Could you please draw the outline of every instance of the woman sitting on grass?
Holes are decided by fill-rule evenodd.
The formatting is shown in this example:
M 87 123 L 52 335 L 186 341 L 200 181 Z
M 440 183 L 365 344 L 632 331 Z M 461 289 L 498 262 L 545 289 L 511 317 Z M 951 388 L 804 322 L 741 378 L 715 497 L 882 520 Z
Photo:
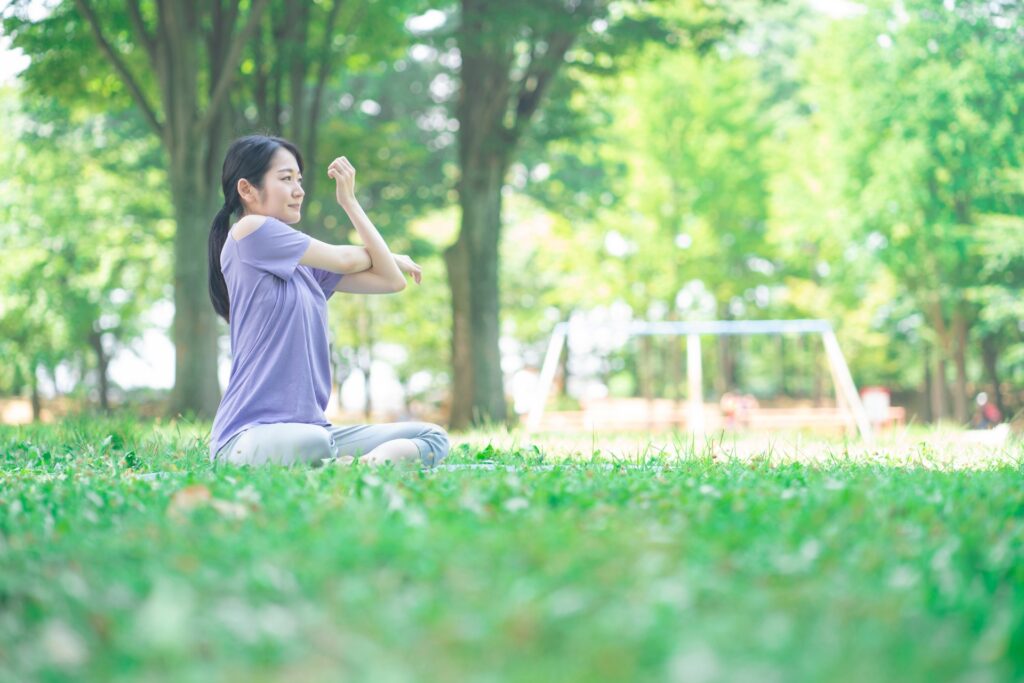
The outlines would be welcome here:
M 299 222 L 304 192 L 301 186 L 302 156 L 292 142 L 255 134 L 232 142 L 221 170 L 225 204 L 213 220 L 209 240 L 209 288 L 214 310 L 229 323 L 232 359 L 229 383 L 218 409 L 210 437 L 211 459 L 248 465 L 306 463 L 319 465 L 329 458 L 372 464 L 418 462 L 432 467 L 446 456 L 450 445 L 445 431 L 434 424 L 405 422 L 383 425 L 331 426 L 324 413 L 332 386 L 325 301 L 334 293 L 382 294 L 402 291 L 408 273 L 419 283 L 422 269 L 407 257 L 393 254 L 354 196 L 355 170 L 344 156 L 333 160 L 326 174 L 336 182 L 336 200 L 348 215 L 366 248 L 323 243 L 288 226 Z M 232 226 L 228 221 L 236 214 L 241 216 Z

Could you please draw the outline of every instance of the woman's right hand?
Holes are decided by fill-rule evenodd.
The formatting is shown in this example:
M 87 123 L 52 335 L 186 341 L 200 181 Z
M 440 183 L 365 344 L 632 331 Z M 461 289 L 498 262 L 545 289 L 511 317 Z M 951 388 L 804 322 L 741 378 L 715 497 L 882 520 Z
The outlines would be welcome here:
M 417 285 L 421 283 L 422 275 L 422 267 L 416 263 L 407 255 L 392 254 L 396 264 L 403 273 L 412 276 Z
M 334 160 L 328 167 L 328 176 L 336 180 L 336 198 L 339 204 L 343 207 L 355 200 L 354 190 L 355 182 L 355 169 L 346 157 L 342 156 Z

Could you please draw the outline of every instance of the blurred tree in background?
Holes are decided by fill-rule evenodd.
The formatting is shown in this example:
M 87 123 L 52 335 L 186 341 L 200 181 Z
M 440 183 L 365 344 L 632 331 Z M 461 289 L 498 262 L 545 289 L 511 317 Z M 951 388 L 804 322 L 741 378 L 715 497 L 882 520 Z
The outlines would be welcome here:
M 889 271 L 894 305 L 887 305 L 881 315 L 900 316 L 906 329 L 909 315 L 920 317 L 918 353 L 929 361 L 925 369 L 932 417 L 968 421 L 969 360 L 972 345 L 984 358 L 989 381 L 998 385 L 998 348 L 990 337 L 1012 336 L 1020 316 L 988 316 L 988 324 L 978 327 L 988 296 L 999 297 L 1005 287 L 1020 287 L 1020 258 L 996 256 L 1007 245 L 1018 254 L 1023 227 L 1024 191 L 1019 182 L 1024 155 L 1020 109 L 1024 99 L 1024 59 L 1019 6 L 999 3 L 960 3 L 947 7 L 928 2 L 868 3 L 862 17 L 829 25 L 808 60 L 808 85 L 804 91 L 814 110 L 812 126 L 828 141 L 832 166 L 839 174 L 840 195 L 828 198 L 832 209 L 841 210 L 847 235 L 857 255 Z
M 39 413 L 38 373 L 54 378 L 59 362 L 68 360 L 79 378 L 93 372 L 97 403 L 106 411 L 110 408 L 107 368 L 113 355 L 140 337 L 145 325 L 142 313 L 164 293 L 170 280 L 169 249 L 173 233 L 164 185 L 166 181 L 160 149 L 140 130 L 142 122 L 130 114 L 102 115 L 78 108 L 66 109 L 50 97 L 22 103 L 9 87 L 2 93 L 6 126 L 0 156 L 5 167 L 29 170 L 1 184 L 0 220 L 5 248 L 17 257 L 5 259 L 1 266 L 4 304 L 0 318 L 0 337 L 5 343 L 4 383 L 16 392 L 24 385 L 30 386 L 35 416 Z

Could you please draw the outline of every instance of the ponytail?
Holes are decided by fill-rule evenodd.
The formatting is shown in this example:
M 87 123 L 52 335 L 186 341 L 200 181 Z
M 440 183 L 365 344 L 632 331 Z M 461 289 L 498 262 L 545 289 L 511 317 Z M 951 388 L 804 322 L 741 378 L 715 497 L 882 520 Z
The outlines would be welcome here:
M 298 163 L 300 174 L 303 169 L 302 156 L 294 144 L 282 138 L 259 135 L 250 135 L 235 140 L 228 148 L 222 170 L 222 188 L 225 202 L 212 221 L 208 242 L 209 278 L 209 293 L 215 312 L 229 322 L 229 299 L 227 286 L 221 268 L 220 257 L 228 236 L 231 215 L 242 212 L 243 207 L 237 188 L 239 180 L 244 178 L 257 189 L 261 189 L 273 155 L 278 149 L 283 148 L 292 153 Z
M 226 241 L 230 226 L 230 220 L 232 213 L 231 207 L 226 201 L 224 205 L 217 213 L 211 226 L 208 244 L 209 266 L 209 292 L 214 311 L 229 323 L 229 300 L 227 286 L 220 266 L 220 256 Z

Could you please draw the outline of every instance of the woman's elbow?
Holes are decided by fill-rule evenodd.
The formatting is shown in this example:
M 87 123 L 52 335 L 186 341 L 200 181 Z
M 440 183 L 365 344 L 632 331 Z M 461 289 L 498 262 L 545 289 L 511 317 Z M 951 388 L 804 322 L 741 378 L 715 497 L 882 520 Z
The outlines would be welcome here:
M 406 288 L 407 283 L 404 277 L 401 277 L 392 283 L 392 287 L 391 292 L 394 293 L 400 292 Z
M 337 272 L 341 274 L 353 274 L 356 270 L 355 260 L 351 255 L 344 251 L 338 251 L 336 262 Z

